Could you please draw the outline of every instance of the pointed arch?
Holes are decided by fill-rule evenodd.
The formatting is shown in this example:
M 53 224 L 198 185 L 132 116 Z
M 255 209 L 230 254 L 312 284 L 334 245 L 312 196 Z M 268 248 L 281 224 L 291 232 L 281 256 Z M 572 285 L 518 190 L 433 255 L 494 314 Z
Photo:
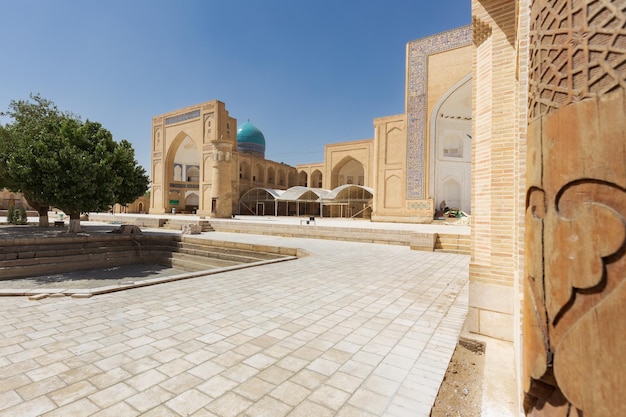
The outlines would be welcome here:
M 251 177 L 251 168 L 249 163 L 245 160 L 241 160 L 239 164 L 239 178 L 242 180 L 246 181 L 250 181 Z
M 402 189 L 403 181 L 398 175 L 392 175 L 385 179 L 384 198 L 384 208 L 401 208 L 402 204 Z
M 311 174 L 310 183 L 310 187 L 315 188 L 322 188 L 323 180 L 322 172 L 320 170 L 316 169 Z
M 260 183 L 264 183 L 265 181 L 265 175 L 263 166 L 259 163 L 258 163 L 254 165 L 252 176 L 253 174 L 253 182 Z
M 297 186 L 302 186 L 306 187 L 308 184 L 308 176 L 306 172 L 305 171 L 300 171 L 298 174 Z M 292 186 L 293 186 L 291 183 L 289 184 Z
M 349 156 L 346 156 L 338 163 L 333 167 L 331 174 L 331 188 L 336 188 L 342 185 L 347 184 L 364 185 L 365 173 L 364 164 L 353 157 Z
M 287 184 L 286 183 L 285 171 L 283 168 L 279 168 L 277 178 L 278 176 L 278 181 L 277 185 L 282 188 L 282 187 L 286 187 Z
M 168 148 L 165 160 L 164 167 L 165 172 L 163 177 L 166 182 L 174 180 L 175 173 L 180 173 L 177 177 L 176 181 L 184 181 L 186 178 L 186 169 L 190 166 L 200 166 L 201 144 L 196 143 L 196 141 L 184 131 L 180 131 L 174 139 L 172 143 Z
M 294 170 L 290 170 L 288 174 L 288 181 L 286 185 L 286 187 L 290 187 L 296 184 L 298 175 L 296 171 Z
M 472 112 L 472 75 L 468 74 L 451 87 L 439 100 L 434 107 L 430 121 L 430 142 L 428 195 L 438 208 L 444 199 L 448 207 L 471 212 L 470 198 L 471 176 L 471 146 Z
M 404 131 L 397 127 L 393 127 L 388 131 L 386 132 L 385 141 L 386 141 L 385 146 L 386 151 L 385 154 L 385 164 L 401 164 L 404 160 L 405 147 L 404 144 L 405 143 L 404 136 Z

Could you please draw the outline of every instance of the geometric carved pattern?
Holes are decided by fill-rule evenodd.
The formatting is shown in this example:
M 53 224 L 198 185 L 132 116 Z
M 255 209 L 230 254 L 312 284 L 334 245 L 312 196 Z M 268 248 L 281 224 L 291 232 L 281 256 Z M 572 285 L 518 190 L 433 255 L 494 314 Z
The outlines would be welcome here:
M 408 43 L 407 70 L 407 101 L 406 105 L 407 121 L 407 154 L 406 199 L 411 200 L 417 200 L 426 199 L 425 175 L 426 163 L 426 127 L 428 122 L 427 109 L 428 59 L 430 55 L 470 45 L 472 41 L 472 30 L 471 25 L 462 27 L 413 41 Z
M 530 28 L 529 109 L 530 119 L 543 115 L 569 104 L 609 92 L 619 87 L 626 88 L 626 2 L 622 0 L 535 0 L 532 7 Z
M 492 35 L 492 29 L 490 25 L 486 23 L 481 21 L 480 19 L 473 15 L 472 20 L 473 44 L 477 47 L 479 46 L 487 39 Z

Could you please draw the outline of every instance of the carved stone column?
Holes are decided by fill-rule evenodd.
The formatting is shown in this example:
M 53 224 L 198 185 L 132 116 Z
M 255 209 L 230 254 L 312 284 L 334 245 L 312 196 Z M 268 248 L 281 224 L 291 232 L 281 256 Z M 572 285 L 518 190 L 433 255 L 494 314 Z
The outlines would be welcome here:
M 586 417 L 626 416 L 626 24 L 626 0 L 535 0 L 531 6 L 530 51 L 530 81 L 526 208 L 526 269 L 525 274 L 523 380 L 526 413 L 533 416 Z
M 213 159 L 212 194 L 213 201 L 215 201 L 215 209 L 211 216 L 219 218 L 230 218 L 232 215 L 232 201 L 233 197 L 231 181 L 232 147 L 232 143 L 222 140 L 216 140 L 211 142 L 214 146 Z

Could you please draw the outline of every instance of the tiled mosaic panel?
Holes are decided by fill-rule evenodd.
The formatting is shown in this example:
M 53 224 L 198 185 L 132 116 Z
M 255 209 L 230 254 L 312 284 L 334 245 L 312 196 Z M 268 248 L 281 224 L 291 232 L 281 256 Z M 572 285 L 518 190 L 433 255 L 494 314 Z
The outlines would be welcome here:
M 425 171 L 426 161 L 427 89 L 427 64 L 429 55 L 470 45 L 472 41 L 471 25 L 462 27 L 410 42 L 408 46 L 407 108 L 407 129 L 408 133 L 407 142 L 407 199 L 424 199 L 428 197 L 425 193 L 426 175 Z

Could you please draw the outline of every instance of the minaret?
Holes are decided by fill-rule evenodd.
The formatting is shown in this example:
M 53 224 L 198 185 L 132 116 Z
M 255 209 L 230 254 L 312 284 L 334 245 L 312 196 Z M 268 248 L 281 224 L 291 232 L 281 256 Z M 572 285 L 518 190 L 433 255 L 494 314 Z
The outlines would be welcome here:
M 228 218 L 232 217 L 232 187 L 231 183 L 232 177 L 231 171 L 232 157 L 232 143 L 224 139 L 222 134 L 219 139 L 211 141 L 214 148 L 213 153 L 212 191 L 212 201 L 214 201 L 215 207 L 211 217 L 222 218 Z

